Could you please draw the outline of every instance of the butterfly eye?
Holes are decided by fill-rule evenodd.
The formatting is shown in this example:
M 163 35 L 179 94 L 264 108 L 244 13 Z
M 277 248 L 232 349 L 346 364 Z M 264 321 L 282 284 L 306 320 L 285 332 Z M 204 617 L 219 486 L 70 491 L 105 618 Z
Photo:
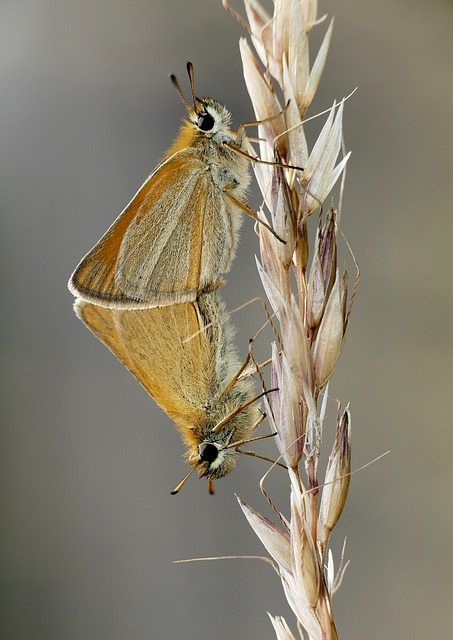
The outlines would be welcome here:
M 213 444 L 209 443 L 204 443 L 199 446 L 199 450 L 200 460 L 204 462 L 211 463 L 217 458 L 219 451 L 217 447 Z
M 198 128 L 202 130 L 207 132 L 212 130 L 214 126 L 214 119 L 209 113 L 205 113 L 201 115 L 200 115 L 197 120 L 197 124 Z

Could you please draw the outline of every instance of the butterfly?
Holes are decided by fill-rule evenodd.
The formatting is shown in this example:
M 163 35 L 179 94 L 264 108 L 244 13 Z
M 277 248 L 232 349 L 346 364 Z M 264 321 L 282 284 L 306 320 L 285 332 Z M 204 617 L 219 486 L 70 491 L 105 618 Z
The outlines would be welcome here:
M 231 130 L 231 115 L 224 105 L 211 98 L 195 97 L 193 66 L 188 62 L 187 67 L 190 81 L 193 104 L 186 102 L 175 76 L 171 78 L 186 108 L 188 117 L 182 125 L 179 134 L 162 161 L 151 174 L 128 205 L 100 240 L 82 260 L 70 278 L 68 287 L 74 295 L 86 301 L 110 308 L 136 309 L 175 304 L 195 300 L 198 292 L 207 286 L 213 287 L 222 285 L 221 275 L 229 270 L 237 248 L 239 231 L 242 221 L 241 208 L 254 215 L 242 201 L 250 181 L 250 160 L 245 152 L 246 138 L 243 126 L 236 132 Z
M 185 456 L 191 470 L 173 492 L 178 492 L 187 477 L 194 471 L 208 479 L 210 491 L 213 492 L 213 481 L 226 475 L 236 466 L 239 447 L 251 438 L 256 427 L 264 418 L 254 402 L 259 396 L 255 397 L 251 377 L 238 375 L 242 371 L 233 340 L 234 330 L 217 291 L 211 290 L 199 295 L 196 301 L 157 308 L 138 310 L 109 309 L 80 300 L 75 301 L 75 312 L 94 335 L 102 341 L 136 378 L 153 398 L 173 420 L 187 448 Z

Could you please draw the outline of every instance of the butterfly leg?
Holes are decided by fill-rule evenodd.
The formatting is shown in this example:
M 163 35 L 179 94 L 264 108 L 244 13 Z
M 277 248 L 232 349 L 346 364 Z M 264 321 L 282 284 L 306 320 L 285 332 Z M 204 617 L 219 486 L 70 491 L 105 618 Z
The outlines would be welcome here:
M 246 203 L 242 202 L 233 196 L 229 191 L 231 189 L 237 186 L 234 181 L 223 188 L 225 195 L 234 205 L 243 211 L 252 218 L 271 232 L 276 238 L 278 240 L 284 244 L 287 242 L 279 236 L 271 226 L 261 219 L 258 216 Z

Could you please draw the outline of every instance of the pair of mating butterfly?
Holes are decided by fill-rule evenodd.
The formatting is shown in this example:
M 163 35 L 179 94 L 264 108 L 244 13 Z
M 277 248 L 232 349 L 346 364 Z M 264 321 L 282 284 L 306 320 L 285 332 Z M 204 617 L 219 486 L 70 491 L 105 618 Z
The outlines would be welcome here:
M 236 464 L 238 447 L 250 438 L 260 419 L 250 380 L 239 375 L 240 368 L 232 341 L 233 333 L 217 291 L 222 282 L 221 274 L 228 271 L 235 253 L 242 216 L 240 210 L 251 211 L 241 202 L 250 181 L 249 159 L 245 150 L 245 135 L 243 125 L 236 133 L 230 130 L 231 115 L 224 106 L 211 98 L 198 99 L 194 92 L 193 66 L 187 63 L 193 103 L 186 102 L 175 76 L 171 77 L 189 115 L 165 158 L 151 174 L 126 208 L 96 245 L 83 259 L 70 279 L 69 288 L 77 298 L 75 308 L 77 315 L 129 370 L 175 422 L 187 446 L 186 458 L 192 470 L 175 489 L 175 494 L 193 471 L 209 480 L 209 488 L 213 493 L 213 480 L 229 473 Z

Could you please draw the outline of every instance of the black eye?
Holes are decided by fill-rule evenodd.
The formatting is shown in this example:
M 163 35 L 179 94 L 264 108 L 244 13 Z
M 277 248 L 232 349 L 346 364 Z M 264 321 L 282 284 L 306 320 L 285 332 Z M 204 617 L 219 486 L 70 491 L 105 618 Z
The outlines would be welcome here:
M 199 446 L 199 453 L 201 461 L 211 463 L 217 458 L 219 451 L 217 447 L 213 444 L 209 443 L 204 443 Z
M 197 120 L 197 126 L 203 131 L 209 131 L 213 129 L 214 125 L 214 119 L 209 113 L 205 113 L 201 115 L 200 115 Z

